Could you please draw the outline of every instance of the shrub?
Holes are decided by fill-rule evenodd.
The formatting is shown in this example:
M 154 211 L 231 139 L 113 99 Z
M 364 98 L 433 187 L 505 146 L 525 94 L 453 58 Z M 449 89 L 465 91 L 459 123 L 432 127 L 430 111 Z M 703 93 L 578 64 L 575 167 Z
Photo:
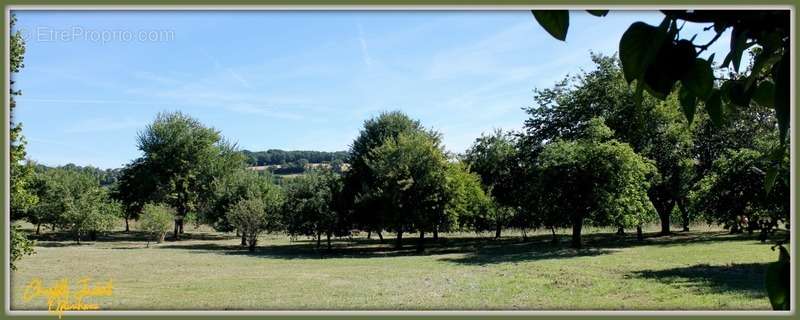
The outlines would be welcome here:
M 174 220 L 175 211 L 172 207 L 162 204 L 154 204 L 148 203 L 143 207 L 142 214 L 140 218 L 140 225 L 143 230 L 150 234 L 153 239 L 158 243 L 162 243 Z

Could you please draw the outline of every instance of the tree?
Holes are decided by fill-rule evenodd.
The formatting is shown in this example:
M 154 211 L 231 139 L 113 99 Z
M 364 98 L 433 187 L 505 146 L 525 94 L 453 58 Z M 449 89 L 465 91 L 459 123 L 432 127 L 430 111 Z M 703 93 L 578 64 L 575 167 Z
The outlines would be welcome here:
M 591 55 L 596 69 L 564 79 L 551 88 L 537 91 L 535 106 L 525 109 L 530 116 L 525 122 L 519 145 L 520 152 L 527 155 L 523 156 L 523 163 L 532 161 L 546 142 L 558 139 L 572 139 L 581 133 L 582 124 L 596 117 L 603 117 L 607 126 L 613 130 L 615 138 L 630 145 L 636 152 L 654 161 L 659 172 L 648 193 L 659 215 L 663 234 L 670 234 L 670 218 L 675 204 L 685 204 L 686 189 L 692 182 L 691 170 L 693 151 L 692 129 L 678 110 L 677 97 L 673 96 L 663 102 L 648 96 L 637 102 L 634 91 L 630 89 L 624 79 L 623 73 L 616 58 L 599 55 Z
M 138 219 L 146 203 L 153 200 L 155 193 L 156 181 L 154 175 L 147 171 L 149 168 L 145 163 L 143 158 L 139 158 L 126 165 L 122 170 L 119 179 L 111 191 L 111 196 L 123 205 L 123 217 L 125 221 L 125 232 L 129 232 L 129 220 L 134 219 Z
M 13 225 L 10 228 L 10 238 L 12 245 L 10 248 L 10 268 L 12 271 L 17 269 L 15 262 L 19 261 L 23 257 L 27 255 L 32 255 L 36 253 L 33 248 L 34 244 L 34 241 L 30 240 L 25 233 L 19 226 Z
M 702 213 L 709 222 L 716 222 L 722 224 L 733 233 L 742 232 L 746 227 L 751 232 L 755 229 L 761 229 L 762 241 L 766 240 L 767 233 L 778 227 L 782 223 L 788 223 L 789 215 L 789 188 L 788 179 L 782 179 L 774 184 L 769 193 L 763 186 L 764 174 L 759 168 L 764 166 L 762 162 L 766 161 L 762 153 L 752 149 L 743 148 L 735 150 L 730 149 L 714 162 L 712 169 L 699 183 L 692 196 L 694 208 L 697 212 Z M 781 172 L 788 177 L 788 157 L 785 157 Z
M 425 130 L 420 123 L 400 111 L 384 112 L 377 117 L 365 121 L 363 128 L 352 144 L 348 153 L 347 162 L 351 165 L 345 176 L 345 188 L 352 197 L 348 201 L 354 212 L 356 221 L 359 227 L 370 232 L 375 231 L 382 238 L 381 231 L 386 227 L 385 214 L 382 210 L 382 205 L 377 197 L 377 181 L 367 163 L 372 159 L 372 151 L 390 139 L 397 139 L 400 133 Z
M 29 185 L 33 176 L 33 167 L 29 164 L 20 163 L 26 157 L 25 146 L 26 142 L 22 134 L 22 123 L 14 123 L 14 110 L 16 106 L 15 96 L 20 95 L 22 91 L 14 89 L 14 81 L 10 80 L 10 88 L 9 112 L 11 121 L 9 125 L 10 149 L 9 159 L 10 169 L 10 213 L 10 220 L 16 220 L 22 218 L 28 208 L 35 204 L 39 200 L 29 191 Z M 16 16 L 12 14 L 9 27 L 12 32 L 10 36 L 10 71 L 12 76 L 20 71 L 24 67 L 25 41 L 20 31 L 15 31 Z M 11 265 L 13 270 L 15 261 L 25 255 L 32 254 L 33 250 L 30 242 L 22 232 L 16 232 L 12 227 L 12 234 L 10 245 L 12 254 Z
M 141 229 L 148 233 L 152 239 L 158 243 L 163 242 L 165 236 L 174 220 L 174 209 L 164 204 L 158 204 L 148 203 L 143 205 L 140 221 L 140 225 Z M 149 237 L 148 239 L 147 245 L 149 248 Z
M 477 231 L 494 229 L 496 225 L 493 200 L 484 191 L 480 178 L 477 174 L 470 172 L 465 164 L 461 162 L 448 163 L 446 175 L 447 183 L 447 202 L 445 214 L 438 222 L 439 228 L 434 230 L 434 238 L 437 238 L 438 229 L 442 231 L 447 231 L 456 227 L 462 227 Z
M 349 234 L 350 228 L 349 210 L 346 208 L 345 195 L 343 191 L 343 181 L 341 176 L 327 170 L 325 171 L 314 171 L 291 180 L 286 187 L 286 199 L 283 220 L 288 233 L 293 236 L 298 235 L 312 236 L 316 238 L 318 247 L 320 247 L 322 234 L 326 234 L 328 250 L 332 249 L 331 236 L 343 236 Z
M 242 199 L 230 206 L 226 212 L 227 218 L 234 227 L 238 229 L 246 240 L 249 252 L 254 252 L 259 234 L 265 231 L 276 230 L 280 224 L 279 215 L 279 211 L 283 204 L 282 199 L 282 195 L 277 187 L 270 187 L 265 190 L 252 190 Z
M 389 138 L 380 146 L 372 150 L 370 157 L 366 162 L 376 183 L 375 196 L 379 201 L 386 216 L 387 226 L 391 227 L 397 234 L 396 246 L 401 248 L 403 232 L 419 231 L 418 251 L 424 250 L 424 234 L 437 228 L 437 222 L 446 211 L 447 196 L 446 191 L 446 178 L 447 160 L 441 146 L 438 134 L 425 131 L 411 131 L 398 134 L 397 139 Z
M 517 213 L 518 201 L 518 194 L 522 191 L 520 185 L 514 183 L 516 173 L 515 168 L 517 161 L 517 157 L 514 140 L 512 135 L 501 130 L 496 130 L 491 134 L 482 134 L 466 152 L 464 159 L 471 171 L 478 174 L 489 195 L 493 198 L 496 205 L 495 209 L 491 211 L 493 215 L 493 228 L 495 232 L 495 238 L 499 238 L 503 227 L 509 224 Z
M 244 247 L 247 243 L 246 237 L 229 219 L 227 213 L 233 205 L 249 197 L 280 192 L 279 188 L 273 184 L 270 174 L 263 175 L 253 171 L 240 168 L 231 172 L 217 175 L 215 179 L 209 182 L 210 186 L 208 196 L 202 197 L 206 199 L 199 211 L 200 215 L 198 220 L 210 225 L 216 230 L 222 232 L 230 232 L 236 230 L 238 234 L 242 236 L 242 244 Z
M 583 134 L 578 136 L 575 140 L 557 140 L 546 144 L 538 157 L 537 164 L 540 169 L 539 180 L 542 184 L 540 202 L 548 215 L 559 216 L 561 221 L 567 221 L 573 230 L 572 239 L 572 247 L 581 248 L 581 232 L 585 219 L 595 225 L 619 225 L 628 226 L 641 225 L 652 210 L 646 191 L 649 187 L 648 179 L 655 171 L 654 167 L 645 159 L 635 153 L 630 146 L 612 139 L 613 132 L 603 124 L 602 119 L 595 118 L 587 123 L 582 130 Z
M 152 194 L 140 197 L 168 204 L 176 209 L 174 237 L 178 241 L 183 230 L 183 219 L 191 211 L 195 211 L 206 200 L 202 198 L 210 193 L 204 188 L 210 185 L 206 181 L 213 178 L 208 175 L 209 164 L 215 163 L 225 154 L 230 152 L 226 149 L 227 144 L 216 129 L 206 127 L 197 120 L 179 112 L 159 113 L 153 123 L 138 135 L 138 147 L 144 154 L 141 160 L 144 171 L 148 172 L 154 183 Z

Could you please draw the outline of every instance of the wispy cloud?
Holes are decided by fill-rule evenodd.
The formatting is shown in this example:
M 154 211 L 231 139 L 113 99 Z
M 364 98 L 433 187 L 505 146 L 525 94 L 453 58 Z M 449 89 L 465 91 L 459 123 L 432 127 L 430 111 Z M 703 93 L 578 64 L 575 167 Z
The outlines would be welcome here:
M 248 81 L 242 76 L 232 68 L 222 65 L 219 60 L 207 53 L 204 53 L 212 62 L 217 70 L 222 70 L 239 83 L 243 87 L 248 89 L 252 89 L 252 87 Z
M 140 128 L 145 126 L 148 122 L 128 118 L 126 119 L 100 118 L 93 118 L 91 119 L 87 119 L 71 125 L 64 130 L 65 133 L 80 133 L 103 132 L 114 131 L 135 128 Z
M 362 57 L 364 62 L 368 67 L 372 65 L 372 59 L 369 53 L 369 50 L 367 42 L 364 33 L 363 27 L 361 23 L 357 23 L 358 33 L 358 39 L 361 47 Z

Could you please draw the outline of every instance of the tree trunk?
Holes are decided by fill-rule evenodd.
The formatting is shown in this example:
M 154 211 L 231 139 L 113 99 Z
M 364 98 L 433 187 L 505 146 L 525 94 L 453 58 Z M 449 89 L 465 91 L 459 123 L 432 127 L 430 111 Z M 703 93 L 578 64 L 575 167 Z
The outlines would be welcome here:
M 639 241 L 643 241 L 643 231 L 641 225 L 640 225 L 638 226 L 637 227 L 637 240 Z
M 502 225 L 498 222 L 496 226 L 496 228 L 495 239 L 499 239 L 501 236 Z
M 397 234 L 395 246 L 397 249 L 402 248 L 402 239 L 403 231 L 400 229 L 397 230 Z
M 582 219 L 573 222 L 572 231 L 572 247 L 576 249 L 578 249 L 582 248 L 581 232 L 582 226 Z
M 689 230 L 689 222 L 690 224 L 689 218 L 689 214 L 684 202 L 685 201 L 678 201 L 678 203 L 677 204 L 681 212 L 682 224 L 682 231 L 684 232 L 688 232 Z
M 321 245 L 321 232 L 317 232 L 316 246 L 318 250 L 319 249 Z
M 40 234 L 40 231 L 41 223 L 37 223 L 36 228 L 35 234 L 38 235 Z
M 436 226 L 433 231 L 433 241 L 438 241 L 438 229 Z
M 184 222 L 183 218 L 181 218 L 179 224 L 179 234 L 183 234 L 184 232 Z
M 624 228 L 622 227 L 618 227 L 616 234 L 619 235 L 624 235 L 625 233 Z
M 75 239 L 77 244 L 80 245 L 80 233 L 76 233 L 75 235 Z
M 559 240 L 555 230 L 555 227 L 550 227 L 552 235 L 552 238 L 551 243 L 554 244 L 558 244 L 559 242 Z
M 424 252 L 424 231 L 420 231 L 419 234 L 419 240 L 417 246 L 417 252 Z
M 160 233 L 158 239 L 157 238 L 157 243 L 162 243 L 164 240 L 166 234 L 164 233 Z M 148 248 L 149 246 L 149 240 L 148 242 Z
M 367 238 L 368 240 L 371 239 L 371 235 L 372 231 L 370 231 L 372 230 L 368 231 Z
M 660 234 L 663 235 L 668 235 L 671 233 L 670 228 L 670 215 L 668 211 L 665 215 L 659 214 L 661 222 L 661 229 Z
M 97 231 L 93 230 L 89 232 L 89 235 L 90 241 L 96 241 L 97 239 Z
M 125 220 L 125 232 L 128 233 L 130 231 L 129 226 L 129 219 L 126 215 Z
M 383 243 L 384 241 L 384 237 L 383 239 L 382 233 L 381 231 L 377 231 L 377 235 L 378 233 L 380 243 Z
M 331 232 L 329 232 L 326 234 L 327 238 L 327 249 L 330 250 L 332 249 L 331 238 Z
M 248 247 L 248 251 L 250 252 L 254 252 L 256 247 L 257 241 L 257 239 L 252 239 L 249 243 Z
M 179 221 L 176 217 L 173 233 L 173 237 L 175 241 L 180 240 L 179 229 Z

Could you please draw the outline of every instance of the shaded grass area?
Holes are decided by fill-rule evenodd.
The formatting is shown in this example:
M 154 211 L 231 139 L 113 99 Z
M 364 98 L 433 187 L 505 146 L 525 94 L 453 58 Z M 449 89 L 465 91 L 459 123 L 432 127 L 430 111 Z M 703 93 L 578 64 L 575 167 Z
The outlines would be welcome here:
M 237 236 L 202 230 L 190 230 L 181 241 L 171 241 L 145 248 L 145 234 L 114 232 L 100 236 L 97 241 L 75 245 L 67 233 L 44 234 L 38 237 L 37 254 L 20 261 L 19 270 L 12 274 L 12 309 L 44 308 L 46 301 L 21 301 L 23 287 L 33 278 L 41 278 L 48 284 L 64 277 L 76 280 L 87 275 L 98 281 L 114 279 L 114 297 L 98 302 L 104 309 L 236 309 L 259 310 L 290 309 L 425 310 L 517 309 L 530 310 L 588 309 L 641 310 L 686 309 L 722 310 L 733 309 L 770 309 L 763 287 L 764 268 L 777 257 L 767 244 L 758 243 L 757 235 L 731 235 L 722 230 L 679 232 L 666 237 L 648 233 L 643 241 L 636 241 L 633 235 L 619 236 L 609 232 L 597 232 L 585 235 L 585 249 L 570 249 L 565 238 L 560 245 L 552 245 L 550 234 L 535 234 L 525 239 L 514 235 L 496 239 L 466 234 L 447 234 L 437 242 L 427 239 L 425 253 L 416 253 L 415 239 L 408 235 L 403 248 L 394 249 L 392 235 L 385 235 L 385 242 L 363 237 L 334 240 L 332 249 L 316 248 L 316 240 L 294 240 L 278 235 L 264 235 L 255 253 L 240 247 Z

